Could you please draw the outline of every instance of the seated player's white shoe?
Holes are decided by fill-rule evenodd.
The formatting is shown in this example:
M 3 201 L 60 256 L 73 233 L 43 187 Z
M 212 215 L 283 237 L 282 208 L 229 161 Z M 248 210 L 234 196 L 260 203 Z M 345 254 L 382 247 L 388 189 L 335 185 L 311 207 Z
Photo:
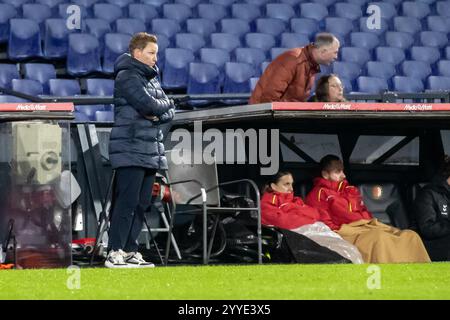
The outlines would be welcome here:
M 126 263 L 124 259 L 124 258 L 126 254 L 121 250 L 120 249 L 116 251 L 112 250 L 108 253 L 105 263 L 105 267 L 110 268 L 128 268 L 133 267 Z
M 139 252 L 130 252 L 125 254 L 124 260 L 126 263 L 132 266 L 140 268 L 152 268 L 156 266 L 153 263 L 145 261 L 142 256 Z

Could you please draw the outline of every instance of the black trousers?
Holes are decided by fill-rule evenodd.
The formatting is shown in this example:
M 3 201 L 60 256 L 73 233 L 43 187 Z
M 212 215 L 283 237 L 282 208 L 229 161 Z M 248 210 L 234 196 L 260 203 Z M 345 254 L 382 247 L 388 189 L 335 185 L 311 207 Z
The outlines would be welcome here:
M 432 261 L 450 261 L 450 235 L 437 239 L 431 240 L 425 240 L 423 241 L 425 246 Z
M 114 194 L 114 203 L 113 207 L 109 233 L 109 249 L 114 251 L 121 249 L 127 252 L 136 252 L 138 248 L 138 242 L 137 240 L 142 229 L 145 213 L 151 204 L 152 191 L 156 170 L 140 167 L 121 167 L 116 170 Z

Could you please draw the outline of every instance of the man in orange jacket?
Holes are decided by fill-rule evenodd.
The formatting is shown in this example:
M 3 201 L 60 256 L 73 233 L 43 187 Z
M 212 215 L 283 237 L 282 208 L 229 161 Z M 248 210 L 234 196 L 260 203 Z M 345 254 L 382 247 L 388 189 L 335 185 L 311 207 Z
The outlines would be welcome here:
M 382 223 L 375 219 L 365 206 L 358 189 L 348 183 L 345 176 L 343 163 L 337 156 L 327 155 L 320 161 L 321 177 L 314 179 L 314 187 L 305 200 L 307 204 L 318 209 L 323 217 L 328 215 L 329 219 L 322 219 L 326 224 L 349 242 L 355 245 L 361 253 L 365 262 L 372 263 L 415 262 L 430 262 L 430 259 L 421 239 L 413 230 L 400 230 Z
M 257 83 L 248 104 L 253 104 L 278 101 L 290 101 L 305 102 L 309 98 L 311 89 L 314 83 L 316 74 L 320 72 L 319 64 L 328 65 L 337 59 L 340 44 L 338 39 L 330 33 L 320 33 L 316 35 L 314 43 L 308 45 L 304 47 L 290 49 L 280 55 L 272 62 L 268 66 Z

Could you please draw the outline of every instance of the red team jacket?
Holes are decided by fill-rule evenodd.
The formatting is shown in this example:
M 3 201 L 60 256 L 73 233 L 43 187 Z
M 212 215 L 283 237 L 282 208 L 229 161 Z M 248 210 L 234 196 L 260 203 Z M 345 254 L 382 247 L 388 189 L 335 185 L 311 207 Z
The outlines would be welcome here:
M 262 195 L 261 203 L 262 225 L 271 225 L 285 229 L 294 229 L 304 225 L 314 223 L 320 220 L 321 216 L 317 210 L 305 204 L 301 198 L 297 197 L 292 193 L 267 192 Z
M 340 228 L 342 224 L 348 224 L 352 222 L 364 219 L 369 220 L 373 218 L 371 213 L 367 209 L 364 204 L 358 189 L 356 187 L 349 185 L 347 180 L 339 182 L 330 181 L 320 177 L 314 179 L 314 186 L 312 190 L 305 199 L 305 202 L 312 207 L 319 209 L 321 215 L 329 218 L 323 220 L 331 229 L 336 230 Z

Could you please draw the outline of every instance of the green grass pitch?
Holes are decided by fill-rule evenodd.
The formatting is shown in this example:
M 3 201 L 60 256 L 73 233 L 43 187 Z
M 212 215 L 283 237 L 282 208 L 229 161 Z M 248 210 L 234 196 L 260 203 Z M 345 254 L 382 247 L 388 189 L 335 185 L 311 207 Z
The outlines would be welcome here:
M 213 299 L 273 299 L 277 300 L 316 299 L 450 299 L 450 263 L 431 263 L 429 264 L 381 264 L 374 268 L 369 265 L 306 265 L 292 264 L 288 265 L 194 266 L 159 267 L 152 269 L 133 269 L 111 270 L 104 268 L 83 268 L 75 270 L 58 269 L 0 270 L 0 299 L 159 299 L 181 299 L 185 300 L 198 299 L 206 300 Z

